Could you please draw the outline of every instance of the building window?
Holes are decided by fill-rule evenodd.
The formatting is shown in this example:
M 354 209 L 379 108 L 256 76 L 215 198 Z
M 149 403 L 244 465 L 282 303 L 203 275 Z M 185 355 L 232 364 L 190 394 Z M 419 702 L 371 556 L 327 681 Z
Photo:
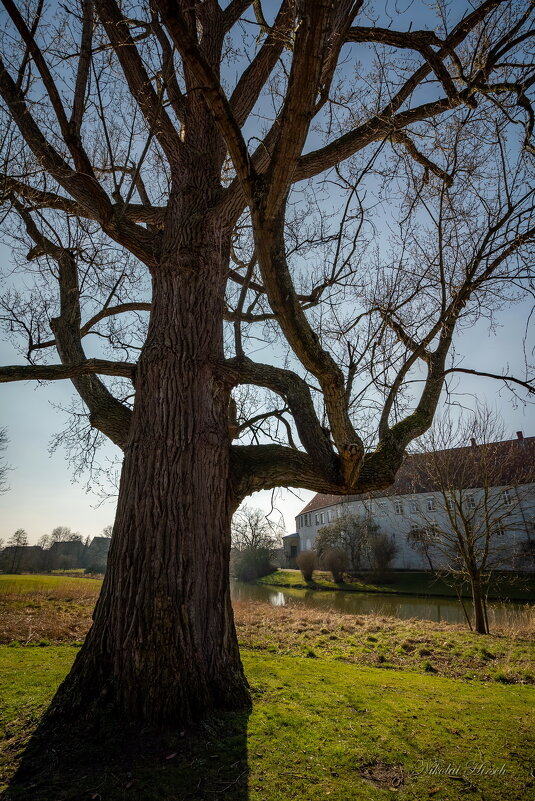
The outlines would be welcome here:
M 332 521 L 334 518 L 334 512 L 333 510 L 329 510 L 328 513 L 328 522 L 332 522 Z
M 447 509 L 451 511 L 452 510 L 453 510 L 454 503 L 453 505 L 453 499 L 450 495 L 446 496 L 446 501 Z
M 504 536 L 505 534 L 505 530 L 501 525 L 497 527 L 496 531 L 496 535 L 499 536 Z
M 290 548 L 290 557 L 293 558 L 297 556 L 298 548 L 297 550 L 297 545 L 291 545 Z
M 409 503 L 411 513 L 417 513 L 418 511 L 418 505 L 416 501 L 415 500 L 411 500 Z
M 503 502 L 504 506 L 509 506 L 512 504 L 512 500 L 511 493 L 509 489 L 505 489 L 502 494 Z
M 319 524 L 319 514 L 316 514 L 315 517 L 315 523 L 316 525 Z
M 398 514 L 402 514 L 403 512 L 403 508 L 401 500 L 397 499 L 394 501 L 395 509 L 395 513 Z
M 468 497 L 467 495 L 467 502 L 468 508 L 473 509 L 475 509 L 476 505 L 474 496 L 473 495 L 469 495 Z
M 435 506 L 435 501 L 434 497 L 428 497 L 426 500 L 426 505 L 427 511 L 435 511 L 436 507 Z
M 378 503 L 378 507 L 380 514 L 384 515 L 385 514 L 387 509 L 387 505 L 386 501 L 379 501 Z
M 325 516 L 324 513 L 321 513 L 320 518 L 321 524 L 324 524 L 325 520 Z

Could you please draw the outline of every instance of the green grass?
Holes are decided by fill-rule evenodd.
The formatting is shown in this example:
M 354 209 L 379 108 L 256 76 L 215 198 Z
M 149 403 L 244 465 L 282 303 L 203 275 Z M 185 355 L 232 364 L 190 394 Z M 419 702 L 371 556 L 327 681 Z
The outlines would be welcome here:
M 65 574 L 69 575 L 72 574 L 76 574 L 82 576 L 86 573 L 84 568 L 71 568 L 69 569 L 56 569 L 51 571 L 52 574 L 56 574 L 61 575 Z
M 392 586 L 372 584 L 354 580 L 335 584 L 328 573 L 323 571 L 315 571 L 312 581 L 306 582 L 299 571 L 279 569 L 273 573 L 257 579 L 256 583 L 264 585 L 296 589 L 339 590 L 365 592 L 385 592 L 390 593 L 394 592 Z
M 64 594 L 69 593 L 74 595 L 79 594 L 81 587 L 84 591 L 92 592 L 92 588 L 98 587 L 97 594 L 102 583 L 101 579 L 86 578 L 47 574 L 0 574 L 0 595 L 14 595 L 42 593 L 48 592 L 52 595 Z
M 489 801 L 515 801 L 533 796 L 535 784 L 529 772 L 532 749 L 531 712 L 535 691 L 529 687 L 464 682 L 430 675 L 387 671 L 326 660 L 243 651 L 243 659 L 254 697 L 252 716 L 228 716 L 205 723 L 197 736 L 190 732 L 144 754 L 118 760 L 111 753 L 102 755 L 98 763 L 82 763 L 77 773 L 61 764 L 41 776 L 33 776 L 33 788 L 10 794 L 9 798 L 56 799 L 89 799 L 157 801 L 220 799 L 227 801 L 305 801 L 378 801 L 395 797 L 401 801 L 419 801 L 434 797 L 446 801 L 468 798 Z M 6 782 L 12 767 L 74 657 L 76 649 L 68 646 L 34 648 L 1 646 L 0 659 L 4 697 L 0 724 L 5 743 L 2 758 L 3 778 Z M 364 778 L 368 774 L 384 781 L 375 783 Z
M 258 584 L 298 589 L 339 590 L 350 592 L 377 592 L 381 593 L 447 597 L 456 597 L 455 590 L 441 578 L 424 571 L 392 571 L 388 581 L 369 583 L 362 580 L 350 580 L 336 584 L 332 580 L 330 574 L 324 571 L 315 571 L 311 582 L 306 582 L 299 571 L 281 569 L 257 580 Z M 535 600 L 535 577 L 526 575 L 521 576 L 501 574 L 496 574 L 493 578 L 493 586 L 489 592 L 489 599 L 516 600 Z M 471 597 L 468 585 L 463 590 L 464 597 Z

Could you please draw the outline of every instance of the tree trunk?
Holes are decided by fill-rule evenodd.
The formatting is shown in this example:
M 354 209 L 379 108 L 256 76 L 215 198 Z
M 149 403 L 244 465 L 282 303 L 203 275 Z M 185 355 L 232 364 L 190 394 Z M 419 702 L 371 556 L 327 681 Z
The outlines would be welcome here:
M 146 343 L 136 371 L 136 395 L 129 441 L 126 450 L 107 572 L 92 627 L 69 676 L 59 690 L 52 709 L 60 708 L 65 713 L 108 704 L 124 718 L 162 727 L 192 722 L 215 709 L 249 707 L 250 699 L 240 660 L 231 606 L 229 576 L 230 526 L 234 505 L 229 472 L 228 389 L 216 375 L 217 362 L 222 356 L 222 296 L 226 267 L 220 241 L 205 245 L 210 235 L 205 224 L 203 248 L 168 247 L 175 261 L 164 260 L 153 274 L 153 306 Z
M 479 575 L 471 575 L 471 584 L 474 614 L 474 627 L 476 632 L 480 634 L 489 634 L 486 619 L 485 603 L 481 586 L 481 581 Z

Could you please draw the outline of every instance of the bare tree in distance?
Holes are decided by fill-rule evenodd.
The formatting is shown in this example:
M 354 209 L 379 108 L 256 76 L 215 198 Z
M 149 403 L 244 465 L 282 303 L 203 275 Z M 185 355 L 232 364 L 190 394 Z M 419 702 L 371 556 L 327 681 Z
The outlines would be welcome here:
M 320 560 L 332 549 L 342 550 L 346 554 L 348 569 L 355 573 L 370 567 L 370 558 L 373 539 L 379 535 L 379 526 L 369 517 L 346 512 L 327 525 L 319 529 L 315 542 L 315 546 Z
M 7 430 L 5 427 L 0 429 L 0 494 L 7 492 L 9 488 L 7 482 L 7 475 L 10 469 L 8 464 L 3 455 L 3 452 L 7 450 L 8 444 Z
M 246 581 L 250 581 L 272 572 L 275 568 L 275 563 L 277 552 L 282 546 L 281 536 L 284 532 L 283 526 L 270 521 L 262 510 L 244 505 L 233 516 L 231 533 L 232 537 L 233 558 L 231 560 L 231 568 L 236 577 Z
M 7 547 L 12 548 L 11 561 L 10 567 L 9 569 L 11 573 L 15 573 L 19 572 L 22 563 L 24 559 L 24 550 L 28 545 L 28 535 L 24 529 L 19 529 L 7 540 Z
M 281 536 L 284 532 L 283 524 L 270 521 L 262 509 L 254 508 L 244 505 L 234 514 L 232 522 L 232 546 L 239 550 L 244 550 L 248 548 L 257 548 L 267 546 L 281 547 Z
M 308 582 L 313 580 L 313 574 L 317 564 L 317 553 L 313 550 L 304 550 L 299 552 L 296 558 L 296 562 L 297 566 L 301 572 L 303 579 Z
M 348 570 L 349 562 L 347 553 L 344 549 L 334 547 L 326 550 L 322 553 L 321 564 L 331 573 L 333 582 L 338 583 L 342 583 L 344 580 L 344 573 Z
M 409 444 L 428 429 L 448 379 L 479 371 L 477 361 L 461 362 L 463 331 L 483 316 L 493 323 L 503 306 L 526 297 L 534 229 L 528 158 L 533 153 L 532 66 L 525 47 L 532 33 L 534 6 L 508 0 L 485 0 L 461 9 L 454 3 L 439 13 L 410 9 L 371 22 L 360 0 L 331 3 L 290 0 L 264 7 L 260 28 L 251 2 L 156 0 L 123 8 L 113 0 L 81 0 L 74 15 L 66 7 L 7 1 L 0 80 L 4 130 L 1 183 L 8 234 L 18 269 L 27 271 L 28 282 L 14 281 L 0 301 L 5 328 L 28 363 L 0 368 L 0 381 L 70 379 L 85 408 L 76 410 L 70 441 L 91 461 L 94 446 L 105 436 L 125 452 L 108 569 L 91 630 L 53 704 L 51 715 L 98 717 L 104 708 L 127 722 L 177 727 L 220 708 L 247 708 L 250 702 L 234 629 L 228 574 L 232 514 L 253 491 L 288 486 L 344 495 L 377 490 L 391 485 Z M 522 375 L 482 372 L 525 396 L 533 391 L 529 364 Z
M 423 525 L 419 532 L 420 540 L 433 553 L 440 572 L 452 578 L 457 587 L 468 584 L 471 590 L 475 631 L 481 634 L 490 633 L 486 594 L 497 570 L 512 568 L 520 554 L 517 534 L 524 541 L 530 537 L 522 506 L 527 497 L 528 483 L 535 483 L 534 450 L 531 440 L 504 441 L 504 426 L 496 412 L 480 406 L 475 413 L 455 419 L 452 414 L 443 414 L 419 442 L 424 451 L 417 459 L 415 482 L 432 488 L 435 508 L 422 514 Z
M 76 541 L 82 542 L 82 536 L 77 532 L 73 532 L 69 527 L 63 526 L 58 526 L 53 529 L 49 536 L 49 544 Z
M 364 570 L 373 572 L 377 578 L 383 578 L 388 567 L 394 559 L 397 549 L 392 540 L 369 515 L 361 515 L 348 512 L 342 514 L 330 523 L 319 529 L 315 542 L 315 547 L 320 561 L 326 565 L 330 561 L 337 564 L 342 562 L 331 555 L 335 552 L 343 552 L 346 557 L 346 569 L 356 574 Z M 336 574 L 340 576 L 340 570 L 335 570 Z

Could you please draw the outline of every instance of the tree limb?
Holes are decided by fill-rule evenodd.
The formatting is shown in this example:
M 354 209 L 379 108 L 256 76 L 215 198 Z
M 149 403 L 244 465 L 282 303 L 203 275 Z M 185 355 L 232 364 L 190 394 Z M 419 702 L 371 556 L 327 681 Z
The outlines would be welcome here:
M 249 65 L 242 74 L 230 98 L 230 107 L 238 125 L 243 127 L 257 100 L 261 91 L 284 49 L 287 36 L 293 21 L 293 12 L 291 0 L 283 0 L 274 23 L 260 49 Z
M 176 0 L 153 0 L 183 59 L 198 82 L 204 98 L 221 131 L 247 199 L 251 201 L 253 193 L 253 173 L 246 145 L 239 126 L 233 114 L 228 100 L 215 73 L 196 42 L 190 34 L 181 10 Z
M 133 380 L 135 373 L 135 364 L 124 362 L 116 362 L 99 359 L 85 359 L 84 361 L 73 364 L 45 365 L 16 365 L 0 367 L 0 383 L 31 380 L 48 381 L 71 379 L 94 374 L 125 377 Z
M 535 381 L 525 381 L 511 376 L 491 373 L 467 368 L 453 367 L 445 370 L 443 374 L 446 375 L 454 373 L 462 373 L 484 377 L 504 381 L 505 383 L 512 382 L 524 388 L 531 394 L 535 394 Z
M 321 426 L 314 408 L 309 388 L 305 381 L 292 371 L 254 362 L 243 357 L 227 360 L 222 367 L 224 373 L 233 384 L 252 384 L 270 389 L 285 400 L 294 419 L 299 437 L 303 446 L 314 462 L 317 471 L 328 477 L 331 482 L 340 481 L 340 462 L 334 451 L 328 434 Z

